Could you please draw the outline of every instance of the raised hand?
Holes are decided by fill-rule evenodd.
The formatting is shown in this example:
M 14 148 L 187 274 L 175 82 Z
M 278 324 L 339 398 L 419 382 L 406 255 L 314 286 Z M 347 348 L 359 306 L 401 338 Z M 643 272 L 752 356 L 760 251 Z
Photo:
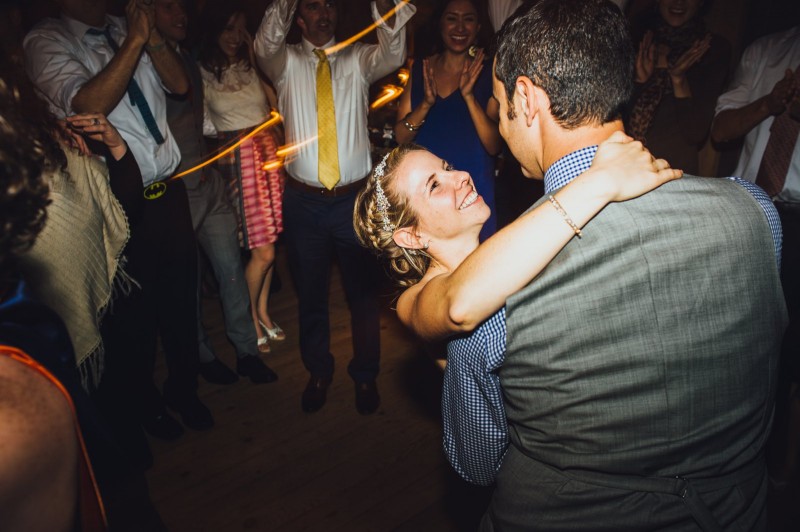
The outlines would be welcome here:
M 127 150 L 127 145 L 116 128 L 111 124 L 103 114 L 97 113 L 85 113 L 67 117 L 66 121 L 71 130 L 93 140 L 100 142 L 106 145 L 114 158 L 118 160 L 124 155 Z
M 634 140 L 622 132 L 618 131 L 611 135 L 607 140 L 600 144 L 591 166 L 592 173 L 596 173 L 596 179 L 602 183 L 600 188 L 610 201 L 622 201 L 637 197 L 656 188 L 669 181 L 679 178 L 683 174 L 682 170 L 672 169 L 667 161 L 654 158 L 641 142 Z
M 703 39 L 694 42 L 692 46 L 677 59 L 674 64 L 667 69 L 672 78 L 680 78 L 684 77 L 687 71 L 700 60 L 710 47 L 711 39 L 711 35 L 707 34 Z
M 655 69 L 656 51 L 656 47 L 653 42 L 653 32 L 648 30 L 645 34 L 640 44 L 637 54 L 635 66 L 635 81 L 638 83 L 644 83 L 650 79 Z
M 459 88 L 462 95 L 465 99 L 472 95 L 475 84 L 484 65 L 483 64 L 484 53 L 483 49 L 479 49 L 473 59 L 465 61 L 464 67 L 461 73 L 459 84 Z
M 154 24 L 154 15 L 152 7 L 152 1 L 149 9 L 142 5 L 142 0 L 128 0 L 125 9 L 127 21 L 128 33 L 127 39 L 131 39 L 138 45 L 143 46 L 148 43 Z
M 425 93 L 424 102 L 430 107 L 434 105 L 437 97 L 437 90 L 434 71 L 429 58 L 423 59 L 423 76 Z

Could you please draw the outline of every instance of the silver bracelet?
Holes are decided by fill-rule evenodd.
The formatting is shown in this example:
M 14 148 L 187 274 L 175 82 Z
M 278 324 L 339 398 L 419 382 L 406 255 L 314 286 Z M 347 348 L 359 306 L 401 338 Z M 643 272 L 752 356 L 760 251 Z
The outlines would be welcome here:
M 412 132 L 414 132 L 418 130 L 424 125 L 425 121 L 424 119 L 418 124 L 417 125 L 411 124 L 408 120 L 409 116 L 410 118 L 411 112 L 404 117 L 403 122 L 404 127 L 408 130 Z

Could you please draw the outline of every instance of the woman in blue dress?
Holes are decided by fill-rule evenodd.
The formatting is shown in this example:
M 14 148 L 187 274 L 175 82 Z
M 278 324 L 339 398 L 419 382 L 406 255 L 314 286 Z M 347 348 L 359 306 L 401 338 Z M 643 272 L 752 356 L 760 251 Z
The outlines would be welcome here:
M 492 213 L 479 234 L 482 242 L 497 230 L 495 202 L 494 169 L 494 156 L 503 148 L 498 129 L 498 102 L 492 98 L 491 63 L 485 60 L 484 52 L 476 46 L 481 27 L 478 7 L 475 0 L 451 0 L 444 4 L 438 19 L 439 41 L 438 52 L 413 64 L 407 90 L 402 95 L 399 104 L 395 133 L 398 144 L 413 142 L 426 148 L 446 160 L 456 168 L 468 172 L 472 177 L 478 191 Z

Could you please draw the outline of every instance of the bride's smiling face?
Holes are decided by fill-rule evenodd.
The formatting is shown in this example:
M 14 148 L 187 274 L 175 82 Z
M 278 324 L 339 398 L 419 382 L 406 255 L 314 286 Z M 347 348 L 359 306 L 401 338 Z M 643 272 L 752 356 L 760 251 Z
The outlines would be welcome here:
M 407 199 L 409 205 L 419 219 L 415 231 L 427 239 L 440 240 L 462 235 L 466 232 L 478 234 L 481 228 L 490 215 L 490 209 L 477 192 L 470 176 L 467 172 L 455 170 L 446 162 L 426 150 L 410 151 L 403 159 L 394 172 L 397 176 L 392 185 L 395 191 Z

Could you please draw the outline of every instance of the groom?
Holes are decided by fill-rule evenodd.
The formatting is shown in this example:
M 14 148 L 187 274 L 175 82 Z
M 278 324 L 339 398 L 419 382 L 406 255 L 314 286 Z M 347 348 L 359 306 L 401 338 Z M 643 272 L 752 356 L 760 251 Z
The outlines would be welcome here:
M 507 353 L 499 374 L 509 426 L 510 446 L 498 474 L 495 494 L 482 524 L 482 530 L 717 530 L 735 524 L 745 530 L 766 529 L 765 499 L 767 483 L 763 454 L 773 409 L 775 368 L 786 317 L 779 279 L 780 233 L 774 208 L 761 190 L 731 179 L 684 177 L 638 199 L 609 205 L 572 240 L 536 281 L 507 300 Z M 591 164 L 597 144 L 622 127 L 620 112 L 631 91 L 634 55 L 626 23 L 618 8 L 608 0 L 543 0 L 503 28 L 496 58 L 494 94 L 500 103 L 500 130 L 527 176 L 544 179 L 546 193 L 554 193 Z

